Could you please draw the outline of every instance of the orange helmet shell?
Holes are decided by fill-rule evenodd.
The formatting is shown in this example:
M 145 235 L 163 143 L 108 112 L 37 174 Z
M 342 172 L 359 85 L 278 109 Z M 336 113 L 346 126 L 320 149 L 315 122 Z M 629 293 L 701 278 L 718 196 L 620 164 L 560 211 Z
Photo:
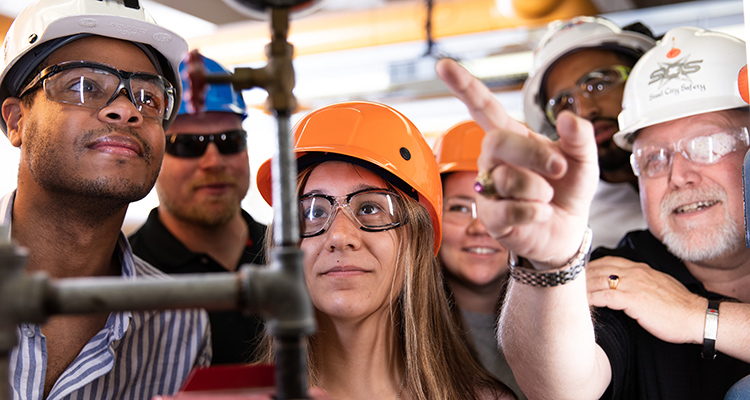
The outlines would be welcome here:
M 441 174 L 452 172 L 465 171 L 478 171 L 477 164 L 477 160 L 481 151 L 481 144 L 485 134 L 481 127 L 474 120 L 469 120 L 454 125 L 445 132 L 436 140 L 435 149 L 435 153 Z
M 428 211 L 431 217 L 435 234 L 435 252 L 437 252 L 441 241 L 442 223 L 442 188 L 437 164 L 431 148 L 415 125 L 402 114 L 389 106 L 372 102 L 354 101 L 334 104 L 320 108 L 309 113 L 298 122 L 293 129 L 294 151 L 297 159 L 309 153 L 331 153 L 349 156 L 368 162 L 398 177 L 411 187 L 418 195 L 419 201 Z M 259 191 L 267 203 L 272 204 L 271 158 L 260 166 L 256 180 Z

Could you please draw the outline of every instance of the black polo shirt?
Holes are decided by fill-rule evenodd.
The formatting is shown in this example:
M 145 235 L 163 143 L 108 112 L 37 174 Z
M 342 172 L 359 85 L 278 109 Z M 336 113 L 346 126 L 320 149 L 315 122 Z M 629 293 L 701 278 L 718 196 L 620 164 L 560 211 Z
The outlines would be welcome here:
M 597 342 L 607 354 L 612 368 L 612 381 L 602 399 L 628 399 L 721 400 L 732 385 L 750 373 L 750 364 L 720 353 L 712 361 L 701 358 L 702 345 L 692 344 L 674 344 L 665 342 L 653 336 L 623 312 L 598 307 L 594 312 Z M 736 300 L 706 290 L 701 282 L 691 275 L 685 265 L 648 231 L 633 231 L 626 235 L 615 250 L 599 248 L 592 255 L 592 259 L 609 255 L 622 257 L 638 262 L 646 263 L 656 270 L 669 274 L 680 282 L 691 292 L 710 299 Z
M 225 268 L 205 253 L 194 253 L 189 250 L 171 234 L 159 219 L 157 209 L 153 208 L 143 226 L 129 238 L 133 253 L 168 274 L 227 272 Z M 239 311 L 232 310 L 228 311 L 209 311 L 212 335 L 212 347 L 213 351 L 212 364 L 224 364 L 245 363 L 251 360 L 253 354 L 262 335 L 264 325 L 262 320 L 254 316 L 250 317 L 245 316 Z M 242 214 L 248 226 L 249 238 L 244 252 L 238 266 L 250 263 L 265 264 L 266 260 L 263 242 L 267 227 L 255 221 L 243 209 Z

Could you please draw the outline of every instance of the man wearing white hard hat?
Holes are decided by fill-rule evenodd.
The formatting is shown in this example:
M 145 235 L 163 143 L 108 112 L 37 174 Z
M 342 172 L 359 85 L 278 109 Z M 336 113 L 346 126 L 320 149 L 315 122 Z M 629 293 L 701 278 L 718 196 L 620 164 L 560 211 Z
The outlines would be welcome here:
M 1 127 L 13 146 L 21 148 L 17 190 L 0 199 L 0 215 L 10 228 L 10 239 L 30 250 L 25 268 L 29 272 L 44 272 L 54 278 L 101 276 L 118 276 L 127 279 L 168 279 L 163 273 L 133 255 L 127 240 L 120 229 L 129 203 L 144 197 L 153 188 L 165 148 L 164 130 L 174 119 L 181 92 L 177 69 L 188 48 L 183 38 L 158 26 L 135 0 L 39 0 L 20 12 L 5 38 L 0 83 Z M 9 376 L 12 399 L 148 399 L 156 395 L 176 393 L 194 366 L 210 363 L 210 339 L 208 315 L 199 309 L 151 312 L 114 312 L 107 314 L 52 316 L 44 324 L 22 323 L 17 329 L 19 342 L 10 355 Z
M 640 206 L 636 179 L 629 165 L 629 153 L 615 145 L 612 136 L 618 131 L 617 116 L 621 109 L 623 88 L 631 69 L 639 57 L 654 45 L 655 40 L 649 29 L 639 22 L 622 28 L 602 17 L 581 16 L 566 20 L 560 20 L 550 23 L 547 31 L 538 44 L 534 52 L 533 66 L 523 88 L 525 122 L 534 130 L 555 139 L 557 135 L 555 129 L 557 116 L 565 109 L 592 122 L 598 150 L 600 181 L 590 210 L 589 225 L 594 232 L 593 246 L 615 247 L 624 234 L 631 230 L 642 229 L 646 226 Z
M 570 399 L 721 399 L 734 382 L 750 373 L 750 251 L 744 243 L 741 164 L 748 145 L 750 118 L 747 101 L 745 43 L 729 35 L 692 28 L 674 28 L 637 62 L 626 82 L 616 142 L 633 153 L 632 164 L 639 183 L 641 200 L 649 230 L 629 233 L 617 250 L 600 249 L 590 264 L 591 232 L 586 226 L 589 206 L 595 192 L 598 168 L 591 123 L 566 111 L 557 118 L 558 141 L 552 142 L 510 119 L 482 84 L 450 60 L 437 65 L 440 76 L 467 105 L 487 133 L 478 165 L 481 170 L 476 187 L 484 196 L 477 200 L 480 217 L 493 236 L 510 249 L 511 278 L 500 322 L 500 343 L 522 390 L 531 398 Z

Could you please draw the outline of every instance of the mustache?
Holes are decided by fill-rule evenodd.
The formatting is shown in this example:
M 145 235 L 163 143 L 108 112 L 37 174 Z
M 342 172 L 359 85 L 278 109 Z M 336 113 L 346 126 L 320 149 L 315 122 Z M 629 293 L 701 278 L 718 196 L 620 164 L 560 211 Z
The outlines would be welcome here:
M 600 116 L 589 120 L 593 124 L 600 121 L 610 122 L 616 125 L 617 127 L 618 125 L 619 127 L 617 118 L 607 117 Z
M 136 141 L 140 146 L 142 150 L 142 157 L 149 158 L 154 154 L 154 148 L 143 139 L 137 130 L 131 127 L 110 124 L 98 129 L 92 129 L 84 131 L 78 138 L 76 141 L 81 144 L 92 143 L 95 139 L 115 133 L 127 136 Z
M 672 213 L 675 209 L 683 205 L 693 203 L 698 201 L 717 200 L 726 204 L 727 198 L 727 193 L 723 188 L 716 186 L 711 186 L 709 187 L 700 187 L 677 191 L 669 192 L 662 200 L 660 206 L 662 217 L 665 217 Z
M 218 184 L 225 185 L 237 186 L 238 182 L 237 178 L 229 174 L 223 173 L 213 174 L 194 180 L 191 184 L 191 189 L 196 189 L 203 186 L 214 185 Z

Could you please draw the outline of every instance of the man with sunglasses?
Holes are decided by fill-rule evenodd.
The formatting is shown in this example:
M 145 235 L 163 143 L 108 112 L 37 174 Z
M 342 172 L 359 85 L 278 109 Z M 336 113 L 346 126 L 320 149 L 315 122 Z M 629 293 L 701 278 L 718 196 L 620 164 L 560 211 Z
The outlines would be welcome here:
M 250 177 L 246 132 L 241 127 L 246 114 L 245 104 L 240 93 L 228 84 L 208 85 L 204 112 L 189 114 L 187 102 L 182 103 L 175 121 L 166 132 L 166 152 L 156 184 L 160 205 L 151 211 L 145 224 L 129 238 L 134 253 L 168 274 L 236 271 L 240 265 L 250 263 L 265 264 L 264 240 L 266 226 L 257 222 L 240 207 L 249 187 Z M 212 330 L 213 364 L 241 363 L 249 361 L 262 333 L 263 325 L 259 318 L 245 316 L 239 311 L 209 311 Z M 226 69 L 212 59 L 203 58 L 208 73 L 229 73 Z M 184 61 L 179 67 L 182 74 L 187 67 Z M 183 79 L 183 86 L 187 88 L 190 82 Z
M 589 215 L 589 223 L 594 233 L 594 246 L 614 247 L 627 231 L 644 228 L 645 224 L 638 199 L 637 184 L 629 165 L 629 153 L 614 144 L 612 136 L 618 130 L 617 117 L 621 109 L 622 90 L 631 68 L 642 54 L 655 44 L 650 30 L 638 22 L 622 29 L 608 20 L 598 17 L 581 16 L 566 20 L 555 21 L 551 24 L 535 50 L 534 65 L 523 88 L 525 118 L 528 125 L 534 130 L 556 140 L 557 136 L 555 129 L 557 117 L 564 109 L 592 122 L 598 150 L 600 181 Z
M 636 63 L 625 86 L 616 143 L 633 154 L 631 158 L 649 230 L 629 232 L 616 250 L 600 248 L 588 263 L 591 235 L 586 226 L 589 205 L 594 193 L 598 171 L 591 123 L 567 111 L 559 114 L 557 130 L 561 140 L 550 143 L 509 118 L 481 84 L 454 64 L 440 63 L 437 71 L 469 106 L 488 134 L 478 165 L 490 178 L 478 182 L 487 196 L 478 198 L 478 214 L 495 238 L 510 249 L 511 279 L 500 321 L 500 342 L 520 386 L 530 398 L 581 399 L 722 399 L 732 385 L 750 372 L 750 251 L 745 245 L 743 223 L 742 164 L 750 145 L 746 49 L 743 41 L 729 35 L 690 27 L 672 29 Z
M 177 66 L 188 48 L 184 40 L 171 31 L 160 28 L 136 1 L 60 0 L 39 0 L 20 12 L 5 37 L 0 83 L 1 127 L 12 145 L 20 149 L 17 189 L 0 200 L 0 215 L 10 239 L 29 250 L 24 271 L 44 273 L 54 278 L 114 276 L 126 279 L 167 279 L 166 275 L 135 256 L 120 229 L 129 203 L 143 198 L 154 186 L 164 151 L 164 131 L 177 115 L 173 106 L 181 96 Z M 193 367 L 210 363 L 210 337 L 208 315 L 202 310 L 164 310 L 52 316 L 42 323 L 24 322 L 17 326 L 18 345 L 9 354 L 9 381 L 12 399 L 147 399 L 156 395 L 176 393 Z

